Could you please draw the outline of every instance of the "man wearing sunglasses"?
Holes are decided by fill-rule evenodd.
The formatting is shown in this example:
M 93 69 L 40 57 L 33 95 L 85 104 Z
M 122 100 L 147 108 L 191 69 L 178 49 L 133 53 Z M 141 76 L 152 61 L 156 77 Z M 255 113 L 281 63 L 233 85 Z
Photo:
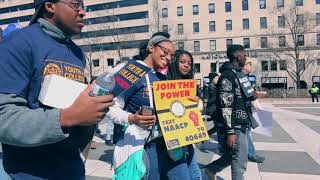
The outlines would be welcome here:
M 0 140 L 2 144 L 4 169 L 13 179 L 18 180 L 52 179 L 57 180 L 80 180 L 85 179 L 85 168 L 79 152 L 86 142 L 83 142 L 83 130 L 96 123 L 104 117 L 106 109 L 113 105 L 113 95 L 94 97 L 89 96 L 92 85 L 87 87 L 70 107 L 63 109 L 52 108 L 41 104 L 38 100 L 42 80 L 45 75 L 55 74 L 84 83 L 85 79 L 84 75 L 85 59 L 81 50 L 69 37 L 73 35 L 79 34 L 84 26 L 85 7 L 82 0 L 35 0 L 35 6 L 36 10 L 30 22 L 29 26 L 13 33 L 0 45 L 0 130 Z

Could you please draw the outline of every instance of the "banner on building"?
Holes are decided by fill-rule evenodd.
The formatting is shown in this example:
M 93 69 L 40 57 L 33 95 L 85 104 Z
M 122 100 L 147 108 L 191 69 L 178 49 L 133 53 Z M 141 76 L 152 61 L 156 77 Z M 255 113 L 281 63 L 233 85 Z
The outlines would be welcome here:
M 209 138 L 204 122 L 203 122 L 201 113 L 197 106 L 197 103 L 189 100 L 188 99 L 189 96 L 196 96 L 196 80 L 174 80 L 170 81 L 162 81 L 154 82 L 153 87 L 155 101 L 155 105 L 157 114 L 159 121 L 160 126 L 166 143 L 167 149 L 173 149 L 191 144 L 197 143 L 209 139 Z

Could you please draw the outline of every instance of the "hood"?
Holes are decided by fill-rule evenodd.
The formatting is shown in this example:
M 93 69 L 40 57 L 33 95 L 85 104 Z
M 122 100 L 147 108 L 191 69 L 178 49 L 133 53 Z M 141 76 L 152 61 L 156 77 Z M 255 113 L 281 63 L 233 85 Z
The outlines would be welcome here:
M 241 67 L 237 67 L 233 65 L 230 61 L 225 62 L 220 68 L 219 71 L 221 73 L 227 70 L 231 69 L 235 69 L 237 71 L 241 71 Z

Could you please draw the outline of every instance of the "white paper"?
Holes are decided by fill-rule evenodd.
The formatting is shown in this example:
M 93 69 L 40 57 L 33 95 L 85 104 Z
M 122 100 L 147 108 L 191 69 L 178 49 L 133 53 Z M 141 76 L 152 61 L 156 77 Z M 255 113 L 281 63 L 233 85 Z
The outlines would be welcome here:
M 254 108 L 252 108 L 252 114 L 255 119 L 259 125 L 257 128 L 253 129 L 252 128 L 252 132 L 256 132 L 255 133 L 267 136 L 272 137 L 272 123 L 273 119 L 272 116 L 272 112 L 271 112 L 264 110 L 257 110 Z
M 60 76 L 53 74 L 45 76 L 42 85 L 38 99 L 42 104 L 52 107 L 57 108 L 66 108 L 72 105 L 73 103 L 79 95 L 87 86 L 86 84 L 82 83 Z

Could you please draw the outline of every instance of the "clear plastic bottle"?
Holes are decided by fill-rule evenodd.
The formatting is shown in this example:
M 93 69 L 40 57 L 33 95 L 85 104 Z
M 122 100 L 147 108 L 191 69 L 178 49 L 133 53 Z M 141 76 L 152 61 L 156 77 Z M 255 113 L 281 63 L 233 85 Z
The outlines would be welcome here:
M 111 94 L 113 89 L 115 85 L 115 82 L 114 73 L 108 72 L 106 72 L 97 77 L 96 82 L 96 83 L 93 88 L 92 92 L 89 94 L 92 96 L 101 96 Z

